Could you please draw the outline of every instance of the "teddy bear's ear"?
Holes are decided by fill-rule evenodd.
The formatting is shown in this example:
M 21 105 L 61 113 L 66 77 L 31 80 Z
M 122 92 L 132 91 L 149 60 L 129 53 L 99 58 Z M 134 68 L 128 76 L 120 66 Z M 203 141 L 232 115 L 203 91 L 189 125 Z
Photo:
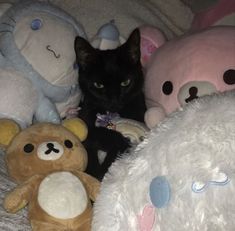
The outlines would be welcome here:
M 140 26 L 141 44 L 141 63 L 143 67 L 145 67 L 153 53 L 162 45 L 166 42 L 166 39 L 162 32 L 158 29 L 154 27 L 148 26 L 142 26 L 141 28 Z
M 12 140 L 21 130 L 20 126 L 14 121 L 9 119 L 0 119 L 0 147 L 5 148 L 9 145 Z
M 87 126 L 86 125 L 84 121 L 78 118 L 71 118 L 73 119 L 68 119 L 64 120 L 62 124 L 63 124 L 64 128 L 65 127 L 72 132 L 82 141 L 84 141 L 86 139 L 88 132 Z

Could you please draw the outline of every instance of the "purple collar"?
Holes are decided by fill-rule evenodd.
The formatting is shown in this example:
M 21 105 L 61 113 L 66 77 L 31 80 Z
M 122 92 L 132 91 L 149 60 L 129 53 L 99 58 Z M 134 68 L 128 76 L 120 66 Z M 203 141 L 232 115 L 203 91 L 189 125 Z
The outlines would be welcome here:
M 106 114 L 103 114 L 97 113 L 96 118 L 97 116 L 96 122 L 95 120 L 95 125 L 98 127 L 105 127 L 111 129 L 115 129 L 115 124 L 113 123 L 114 119 L 116 119 L 120 118 L 119 114 L 117 113 L 106 112 Z

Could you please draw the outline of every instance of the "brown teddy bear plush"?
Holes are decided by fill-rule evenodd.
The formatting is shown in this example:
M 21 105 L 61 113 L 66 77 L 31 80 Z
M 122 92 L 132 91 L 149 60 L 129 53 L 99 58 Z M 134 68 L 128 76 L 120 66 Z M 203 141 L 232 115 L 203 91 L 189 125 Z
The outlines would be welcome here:
M 91 229 L 92 208 L 91 201 L 94 201 L 100 188 L 100 184 L 97 180 L 83 172 L 86 168 L 87 164 L 87 155 L 86 151 L 81 143 L 86 137 L 87 133 L 87 128 L 83 121 L 76 119 L 71 119 L 71 121 L 66 121 L 63 126 L 49 123 L 39 123 L 21 131 L 13 129 L 17 134 L 9 133 L 12 139 L 6 150 L 6 161 L 9 174 L 19 185 L 5 197 L 4 204 L 4 208 L 9 212 L 14 213 L 28 205 L 29 217 L 33 231 L 54 231 L 67 230 L 86 231 Z

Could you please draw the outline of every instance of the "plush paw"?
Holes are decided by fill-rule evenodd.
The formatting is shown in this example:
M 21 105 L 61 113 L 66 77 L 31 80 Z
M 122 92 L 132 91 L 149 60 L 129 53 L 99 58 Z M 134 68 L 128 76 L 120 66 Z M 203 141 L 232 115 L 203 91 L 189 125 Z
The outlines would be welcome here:
M 146 124 L 149 129 L 151 129 L 155 126 L 161 121 L 165 118 L 166 114 L 163 108 L 161 107 L 151 107 L 153 108 L 149 108 L 146 112 L 144 118 Z
M 15 213 L 26 206 L 28 202 L 20 197 L 17 196 L 16 193 L 12 192 L 13 193 L 10 193 L 5 197 L 3 205 L 6 211 L 11 213 Z

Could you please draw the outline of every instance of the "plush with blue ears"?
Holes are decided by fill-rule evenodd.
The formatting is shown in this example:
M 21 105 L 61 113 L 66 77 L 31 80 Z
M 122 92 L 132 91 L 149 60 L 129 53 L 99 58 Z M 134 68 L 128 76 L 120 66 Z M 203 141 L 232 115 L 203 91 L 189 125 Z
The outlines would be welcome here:
M 74 38 L 78 35 L 86 37 L 83 27 L 71 16 L 67 13 L 59 8 L 46 2 L 22 0 L 16 3 L 11 6 L 3 7 L 5 9 L 0 20 L 0 52 L 11 64 L 15 70 L 19 71 L 32 86 L 36 93 L 37 107 L 32 106 L 35 110 L 32 118 L 37 121 L 43 121 L 59 123 L 62 117 L 71 117 L 76 111 L 80 100 L 81 94 L 78 84 L 78 79 L 76 67 L 74 64 L 75 60 L 75 54 L 73 46 Z M 9 97 L 19 97 L 17 92 L 11 91 Z M 26 125 L 31 123 L 31 119 L 26 119 L 21 124 Z M 0 107 L 0 114 L 5 113 L 4 109 Z M 29 99 L 24 102 L 28 107 L 28 101 L 33 101 Z M 23 94 L 25 98 L 31 97 Z M 12 83 L 17 86 L 18 82 Z M 27 83 L 24 88 L 28 88 Z M 13 103 L 12 107 L 16 106 Z

